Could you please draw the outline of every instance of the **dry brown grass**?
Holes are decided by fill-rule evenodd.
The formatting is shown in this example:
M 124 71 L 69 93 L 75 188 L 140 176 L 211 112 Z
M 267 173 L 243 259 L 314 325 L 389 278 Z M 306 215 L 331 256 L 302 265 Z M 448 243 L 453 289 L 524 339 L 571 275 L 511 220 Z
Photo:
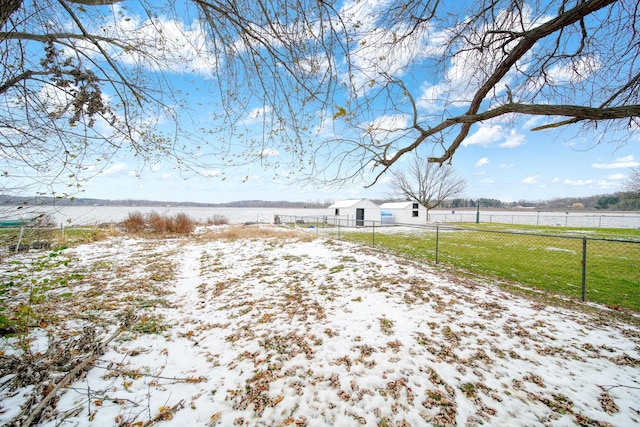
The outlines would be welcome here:
M 187 215 L 183 213 L 179 213 L 173 216 L 162 215 L 154 211 L 145 216 L 137 212 L 130 213 L 127 219 L 123 221 L 122 226 L 126 232 L 137 233 L 147 232 L 158 235 L 177 234 L 184 235 L 192 233 L 196 227 L 196 222 Z
M 231 225 L 233 226 L 215 227 L 211 227 L 198 236 L 199 238 L 207 240 L 212 239 L 224 239 L 233 241 L 243 239 L 269 239 L 269 238 L 281 240 L 295 239 L 301 241 L 313 241 L 317 236 L 298 230 L 279 227 L 274 226 L 254 225 L 247 226 L 243 225 Z
M 139 212 L 130 212 L 127 218 L 122 222 L 122 226 L 127 232 L 131 232 L 136 233 L 143 231 L 145 228 L 145 219 L 143 215 Z
M 167 232 L 169 228 L 170 217 L 163 216 L 158 213 L 154 211 L 147 215 L 147 227 L 152 231 L 156 233 L 163 234 Z
M 216 225 L 216 226 L 229 224 L 229 221 L 227 217 L 223 215 L 219 214 L 214 214 L 214 215 L 207 219 L 205 223 L 205 225 Z
M 185 234 L 189 234 L 193 232 L 196 227 L 196 223 L 187 215 L 183 213 L 179 213 L 170 219 L 172 220 L 169 223 L 169 231 L 173 233 Z

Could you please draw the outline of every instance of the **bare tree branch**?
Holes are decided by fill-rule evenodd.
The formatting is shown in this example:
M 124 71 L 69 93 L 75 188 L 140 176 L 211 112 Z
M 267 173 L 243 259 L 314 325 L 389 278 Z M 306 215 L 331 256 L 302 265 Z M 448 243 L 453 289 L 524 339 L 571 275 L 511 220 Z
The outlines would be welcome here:
M 359 176 L 372 186 L 405 155 L 419 148 L 429 161 L 443 165 L 451 162 L 456 152 L 478 123 L 504 118 L 546 115 L 549 123 L 533 127 L 533 131 L 577 124 L 588 130 L 600 123 L 630 132 L 640 116 L 640 41 L 637 37 L 638 8 L 636 0 L 533 1 L 525 4 L 520 0 L 481 0 L 463 5 L 437 0 L 391 0 L 387 2 L 335 2 L 308 0 L 189 0 L 185 7 L 191 20 L 187 23 L 172 1 L 167 11 L 149 0 L 138 0 L 142 16 L 131 34 L 118 33 L 127 18 L 119 8 L 86 7 L 113 3 L 117 0 L 5 0 L 0 23 L 0 54 L 5 66 L 0 75 L 0 91 L 7 113 L 0 116 L 1 146 L 10 147 L 4 158 L 30 159 L 26 141 L 61 140 L 55 149 L 31 147 L 45 159 L 58 158 L 66 166 L 89 152 L 87 140 L 98 141 L 102 136 L 107 159 L 118 146 L 130 146 L 145 159 L 172 155 L 178 163 L 189 162 L 176 137 L 155 136 L 154 124 L 144 124 L 150 107 L 168 116 L 177 130 L 191 102 L 172 88 L 170 79 L 163 74 L 170 62 L 181 63 L 180 55 L 155 46 L 170 37 L 164 26 L 196 28 L 197 59 L 210 58 L 207 87 L 212 99 L 206 125 L 188 137 L 208 144 L 195 159 L 221 152 L 221 163 L 239 164 L 256 160 L 268 165 L 287 161 L 289 168 L 310 179 L 351 181 Z M 101 116 L 112 127 L 107 136 L 90 126 Z M 100 107 L 101 94 L 113 98 L 114 114 Z M 196 70 L 171 71 L 171 78 L 192 78 Z M 7 107 L 22 98 L 21 111 Z M 266 152 L 282 153 L 272 164 Z M 50 160 L 37 163 L 43 169 L 54 163 Z M 26 140 L 13 143 L 16 133 Z M 122 141 L 110 142 L 115 132 Z M 83 123 L 82 131 L 69 127 Z
M 412 158 L 407 169 L 402 171 L 395 171 L 391 173 L 390 187 L 398 199 L 414 201 L 425 207 L 427 211 L 440 206 L 442 202 L 463 192 L 466 185 L 464 180 L 456 175 L 453 169 L 450 165 L 440 165 L 432 163 L 416 154 Z

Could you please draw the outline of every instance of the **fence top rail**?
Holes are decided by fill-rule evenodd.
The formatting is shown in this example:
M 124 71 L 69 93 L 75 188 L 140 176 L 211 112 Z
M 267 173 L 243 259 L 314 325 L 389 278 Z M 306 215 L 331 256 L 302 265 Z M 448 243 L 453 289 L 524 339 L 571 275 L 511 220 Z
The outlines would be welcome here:
M 499 230 L 470 227 L 461 227 L 453 225 L 435 224 L 406 224 L 402 223 L 386 224 L 380 224 L 373 221 L 366 221 L 364 225 L 371 224 L 377 228 L 396 228 L 400 227 L 434 231 L 440 230 L 455 231 L 480 232 L 501 234 L 520 235 L 526 235 L 540 237 L 548 237 L 580 240 L 603 241 L 640 244 L 640 235 L 637 239 L 626 237 L 589 236 L 585 234 L 561 234 L 545 232 L 538 232 L 526 230 Z
M 428 223 L 424 224 L 406 223 L 398 223 L 388 224 L 377 221 L 369 220 L 360 220 L 361 224 L 356 228 L 367 227 L 373 227 L 378 229 L 408 228 L 429 231 L 445 230 L 454 231 L 482 232 L 489 233 L 519 235 L 526 235 L 540 237 L 547 237 L 567 239 L 598 241 L 603 241 L 640 244 L 640 235 L 637 238 L 628 236 L 620 237 L 601 235 L 591 236 L 587 235 L 588 231 L 580 232 L 579 230 L 571 231 L 548 232 L 542 231 L 534 231 L 523 229 L 518 229 L 500 230 L 484 228 L 479 228 L 471 226 L 463 227 L 439 223 Z M 323 222 L 328 219 L 333 223 L 334 219 L 348 220 L 355 223 L 355 219 L 348 216 L 339 216 L 329 215 L 323 216 L 313 215 L 307 216 L 279 215 L 281 222 L 288 222 L 287 219 L 292 219 L 305 220 L 311 222 Z M 339 221 L 335 225 L 342 226 Z
M 563 234 L 543 232 L 535 232 L 527 230 L 496 230 L 484 229 L 469 227 L 441 226 L 439 227 L 456 230 L 494 233 L 509 234 L 528 235 L 532 236 L 560 238 L 581 240 L 606 241 L 610 241 L 630 243 L 640 243 L 640 237 L 637 239 L 626 237 L 622 237 L 590 236 L 577 232 L 577 234 Z

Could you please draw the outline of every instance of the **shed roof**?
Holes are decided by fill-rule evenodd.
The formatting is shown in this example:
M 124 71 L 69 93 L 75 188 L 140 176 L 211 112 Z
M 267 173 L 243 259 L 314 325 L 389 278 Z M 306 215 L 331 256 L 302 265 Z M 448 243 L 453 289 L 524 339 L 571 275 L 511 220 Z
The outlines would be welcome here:
M 338 201 L 328 207 L 333 209 L 338 208 L 348 208 L 353 207 L 358 204 L 363 202 L 369 204 L 373 205 L 376 207 L 375 203 L 372 202 L 367 199 L 352 199 L 348 200 L 344 200 Z
M 413 208 L 413 204 L 416 202 L 409 201 L 406 201 L 402 202 L 394 202 L 384 203 L 379 207 L 382 209 L 402 209 Z

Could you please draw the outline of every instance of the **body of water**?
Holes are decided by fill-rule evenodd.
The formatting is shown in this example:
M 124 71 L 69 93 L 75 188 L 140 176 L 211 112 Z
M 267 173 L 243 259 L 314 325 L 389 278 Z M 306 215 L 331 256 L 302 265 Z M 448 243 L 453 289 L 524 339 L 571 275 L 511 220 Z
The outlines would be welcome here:
M 258 222 L 273 223 L 275 215 L 286 217 L 320 218 L 333 215 L 333 209 L 324 208 L 265 208 L 191 207 L 186 206 L 170 207 L 69 206 L 65 207 L 49 206 L 38 206 L 31 212 L 21 212 L 18 217 L 33 217 L 35 211 L 50 214 L 55 224 L 66 225 L 93 225 L 122 222 L 131 213 L 138 212 L 144 214 L 155 212 L 164 215 L 172 216 L 179 213 L 184 213 L 196 221 L 204 222 L 218 215 L 222 215 L 232 224 L 241 224 L 247 222 Z M 547 212 L 531 210 L 484 210 L 480 209 L 479 219 L 481 223 L 491 223 L 600 228 L 640 228 L 640 213 L 614 212 L 601 213 L 590 211 Z M 473 210 L 438 210 L 429 211 L 429 223 L 450 223 L 461 222 L 472 223 L 476 221 L 477 212 Z M 5 212 L 3 217 L 16 217 Z
M 107 223 L 119 223 L 128 217 L 130 213 L 138 212 L 144 214 L 154 212 L 168 216 L 184 213 L 194 220 L 200 222 L 204 222 L 218 215 L 226 217 L 230 223 L 235 224 L 249 222 L 262 222 L 273 223 L 275 215 L 304 216 L 320 216 L 328 214 L 329 209 L 257 208 L 198 207 L 181 206 L 177 207 L 129 207 L 107 206 L 82 206 L 52 207 L 42 206 L 40 210 L 49 213 L 57 224 L 84 225 L 93 225 Z

